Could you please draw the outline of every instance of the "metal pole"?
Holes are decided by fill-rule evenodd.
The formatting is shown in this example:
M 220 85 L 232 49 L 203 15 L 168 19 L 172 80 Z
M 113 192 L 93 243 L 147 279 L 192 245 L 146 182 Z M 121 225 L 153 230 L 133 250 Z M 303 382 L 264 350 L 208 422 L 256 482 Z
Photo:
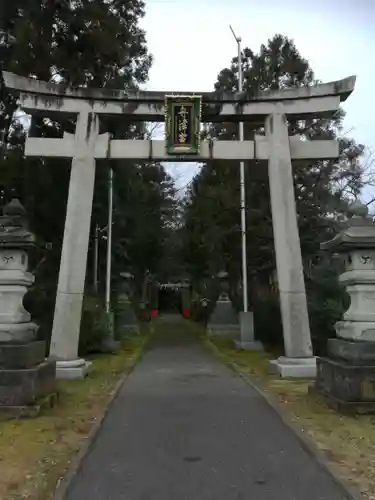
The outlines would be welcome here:
M 108 192 L 108 217 L 107 240 L 107 251 L 106 274 L 106 278 L 105 301 L 105 309 L 108 314 L 110 312 L 111 278 L 111 262 L 112 240 L 112 222 L 113 200 L 113 171 L 111 167 L 109 171 Z
M 247 254 L 246 247 L 247 249 L 246 234 L 246 204 L 245 181 L 245 165 L 242 160 L 240 163 L 240 191 L 241 227 L 242 258 L 242 270 L 243 292 L 243 311 L 248 313 L 248 290 L 247 267 Z M 240 94 L 243 89 L 243 79 L 241 59 L 242 59 L 241 44 L 242 39 L 236 36 L 231 26 L 229 26 L 237 43 L 238 49 L 238 90 Z M 244 126 L 243 122 L 239 122 L 239 141 L 244 141 Z
M 99 233 L 99 228 L 97 224 L 96 224 L 95 228 L 94 241 L 94 252 L 93 273 L 93 284 L 95 293 L 99 292 L 98 291 L 98 253 Z

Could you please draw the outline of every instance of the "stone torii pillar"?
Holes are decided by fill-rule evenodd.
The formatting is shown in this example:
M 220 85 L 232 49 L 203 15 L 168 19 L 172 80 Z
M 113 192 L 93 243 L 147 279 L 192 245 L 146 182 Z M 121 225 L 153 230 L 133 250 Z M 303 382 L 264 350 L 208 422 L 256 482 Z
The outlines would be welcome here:
M 285 352 L 286 356 L 270 362 L 273 369 L 282 376 L 303 377 L 314 377 L 316 373 L 316 360 L 313 356 L 306 297 L 296 207 L 288 132 L 287 120 L 285 115 L 281 113 L 273 113 L 267 117 L 265 125 L 267 138 L 270 144 L 268 167 L 272 216 L 277 269 Z
M 77 357 L 77 350 L 79 342 L 80 328 L 89 239 L 90 226 L 95 178 L 95 146 L 99 140 L 108 142 L 108 134 L 104 134 L 99 137 L 99 119 L 97 115 L 85 111 L 78 112 L 75 135 L 65 134 L 63 139 L 66 150 L 65 154 L 72 157 L 71 172 L 65 226 L 57 291 L 50 352 L 50 357 L 57 359 L 56 378 L 84 378 L 90 365 L 85 360 Z M 48 142 L 44 153 L 48 154 Z

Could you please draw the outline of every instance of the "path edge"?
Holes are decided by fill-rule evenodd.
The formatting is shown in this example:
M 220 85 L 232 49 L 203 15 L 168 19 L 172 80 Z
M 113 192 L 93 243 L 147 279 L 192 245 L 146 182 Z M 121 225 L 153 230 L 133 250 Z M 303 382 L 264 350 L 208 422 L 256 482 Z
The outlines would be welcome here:
M 148 345 L 150 335 L 147 335 L 139 347 L 133 362 L 127 371 L 125 371 L 115 385 L 109 400 L 104 411 L 90 431 L 86 439 L 73 459 L 66 473 L 57 484 L 53 495 L 52 500 L 65 500 L 73 481 L 80 471 L 84 460 L 95 443 L 100 431 L 111 408 L 118 396 L 123 385 L 129 376 L 130 376 L 141 359 Z
M 269 395 L 259 387 L 251 376 L 247 377 L 242 374 L 238 369 L 235 363 L 227 359 L 220 351 L 210 340 L 206 338 L 204 343 L 215 356 L 230 368 L 248 385 L 253 388 L 256 392 L 268 405 L 272 409 L 287 428 L 296 436 L 302 447 L 318 464 L 323 471 L 328 475 L 341 490 L 345 497 L 343 500 L 364 500 L 364 496 L 361 493 L 358 488 L 350 484 L 348 480 L 342 479 L 335 465 L 328 462 L 324 454 L 310 438 L 300 430 L 300 428 L 287 416 L 279 403 L 273 397 Z

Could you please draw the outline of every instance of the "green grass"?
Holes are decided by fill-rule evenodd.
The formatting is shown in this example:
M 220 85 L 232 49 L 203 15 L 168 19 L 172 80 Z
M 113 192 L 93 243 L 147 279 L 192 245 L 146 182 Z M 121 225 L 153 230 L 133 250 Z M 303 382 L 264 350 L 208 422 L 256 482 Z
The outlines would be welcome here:
M 141 336 L 124 342 L 118 354 L 97 356 L 90 358 L 93 363 L 89 374 L 84 381 L 59 381 L 58 385 L 60 397 L 56 406 L 35 419 L 4 422 L 0 424 L 0 500 L 47 500 L 52 498 L 56 485 L 68 470 L 69 466 L 96 422 L 103 414 L 112 395 L 117 382 L 122 375 L 130 371 L 139 359 L 147 343 L 147 337 Z
M 364 497 L 370 500 L 375 500 L 375 416 L 362 416 L 354 417 L 341 415 L 327 407 L 317 395 L 308 394 L 308 386 L 313 382 L 306 380 L 292 380 L 282 379 L 270 374 L 268 368 L 268 361 L 271 355 L 264 353 L 240 351 L 236 350 L 230 340 L 217 339 L 211 340 L 205 339 L 205 345 L 221 360 L 248 378 L 265 392 L 272 396 L 281 406 L 287 416 L 312 440 L 325 455 L 329 462 L 335 465 L 342 478 L 347 480 L 361 490 Z

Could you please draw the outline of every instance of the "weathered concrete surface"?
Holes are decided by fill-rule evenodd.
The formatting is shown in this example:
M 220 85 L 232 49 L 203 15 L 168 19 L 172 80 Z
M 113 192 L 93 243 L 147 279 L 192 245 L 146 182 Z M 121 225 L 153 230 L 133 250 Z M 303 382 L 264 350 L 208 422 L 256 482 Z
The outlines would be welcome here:
M 174 156 L 172 157 L 166 153 L 164 140 L 109 140 L 107 134 L 101 134 L 95 143 L 93 154 L 96 159 L 117 159 L 167 161 L 181 162 L 186 161 L 186 155 Z M 261 161 L 269 160 L 270 154 L 270 149 L 267 139 L 262 136 L 256 136 L 254 141 L 201 141 L 199 155 L 189 155 L 189 161 L 199 161 L 219 159 L 231 161 L 242 160 L 248 161 L 254 159 Z M 298 136 L 289 137 L 290 155 L 293 160 L 304 160 L 337 158 L 339 154 L 339 143 L 335 140 L 302 141 Z M 26 156 L 71 158 L 74 146 L 74 136 L 67 135 L 62 139 L 28 137 L 25 146 L 25 152 Z
M 185 339 L 174 341 L 173 335 L 167 335 L 147 353 L 132 375 L 128 378 L 110 411 L 98 438 L 86 459 L 67 496 L 67 500 L 178 500 L 343 500 L 343 495 L 310 455 L 303 450 L 294 434 L 282 424 L 280 420 L 263 399 L 240 378 L 213 358 L 198 345 Z
M 62 379 L 83 378 L 87 372 L 88 366 L 86 362 L 78 358 L 78 351 L 83 298 L 85 284 L 87 259 L 95 179 L 95 159 L 92 153 L 99 135 L 99 118 L 92 114 L 80 112 L 77 120 L 69 189 L 62 250 L 50 350 L 50 356 L 57 360 L 57 377 Z
M 164 107 L 165 95 L 202 95 L 204 102 L 215 103 L 219 101 L 226 102 L 275 101 L 282 100 L 318 98 L 339 95 L 341 101 L 345 101 L 354 89 L 356 77 L 350 76 L 341 80 L 305 87 L 286 89 L 279 91 L 266 91 L 260 92 L 256 95 L 248 96 L 246 92 L 233 94 L 229 92 L 219 96 L 214 92 L 166 91 L 140 91 L 130 92 L 118 89 L 114 90 L 106 88 L 74 88 L 21 76 L 4 70 L 3 76 L 6 87 L 13 89 L 42 95 L 47 100 L 45 96 L 71 97 L 85 99 L 132 101 L 158 103 Z
M 288 138 L 287 121 L 285 115 L 276 113 L 266 118 L 266 132 L 271 148 L 271 155 L 268 166 L 273 227 L 276 256 L 278 283 L 283 330 L 283 334 L 286 357 L 272 363 L 272 368 L 276 369 L 281 376 L 311 377 L 316 375 L 316 363 L 313 356 L 304 280 L 300 241 L 298 228 L 292 168 Z M 291 358 L 290 362 L 286 358 Z

